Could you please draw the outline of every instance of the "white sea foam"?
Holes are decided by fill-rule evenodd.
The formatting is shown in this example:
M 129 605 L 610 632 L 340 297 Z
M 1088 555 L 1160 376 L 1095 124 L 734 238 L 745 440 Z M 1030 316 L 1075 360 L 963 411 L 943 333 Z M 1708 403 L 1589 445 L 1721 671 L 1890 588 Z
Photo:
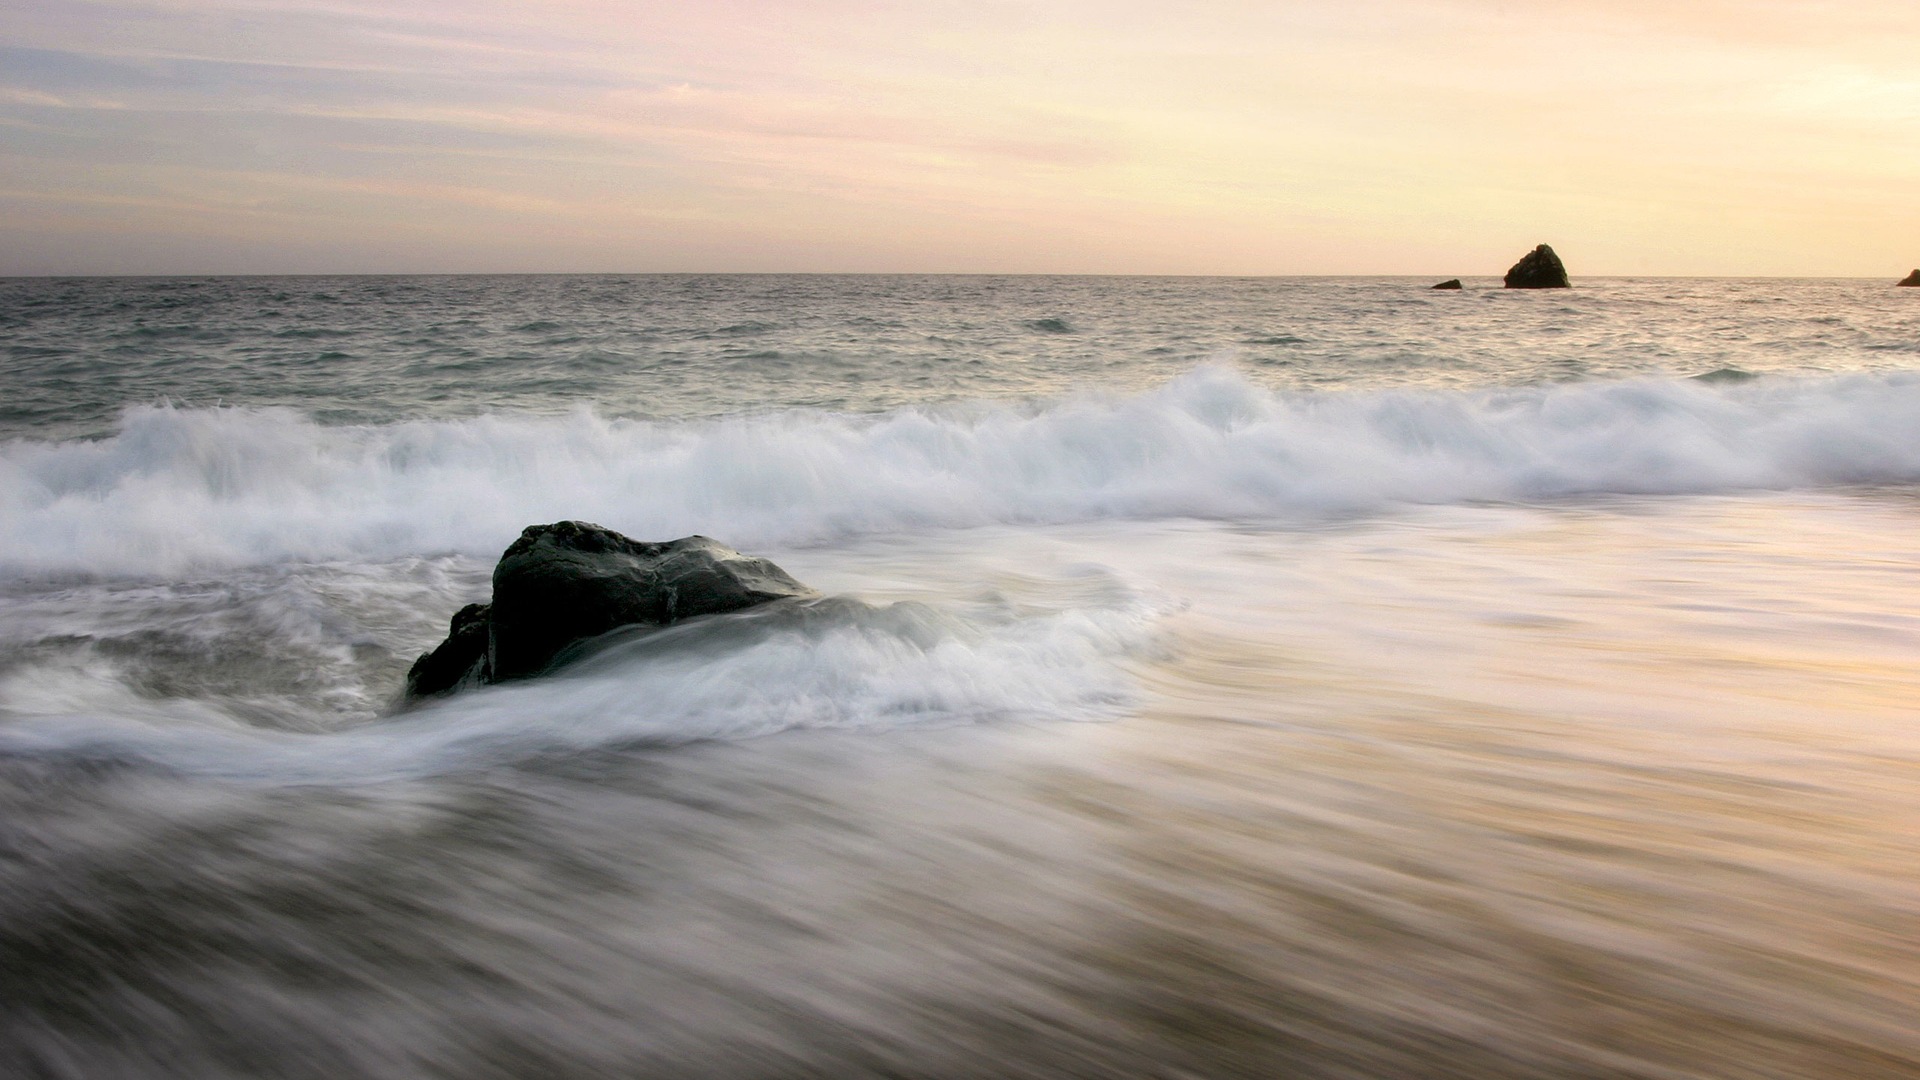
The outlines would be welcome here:
M 1134 690 L 1122 661 L 1152 640 L 1157 606 L 1113 581 L 1107 602 L 1039 612 L 989 604 L 960 609 L 905 603 L 876 607 L 848 599 L 779 606 L 689 623 L 612 644 L 549 678 L 467 692 L 412 712 L 332 733 L 298 733 L 253 727 L 214 698 L 154 698 L 137 693 L 102 659 L 20 668 L 0 678 L 0 753 L 151 764 L 191 774 L 263 783 L 358 783 L 432 775 L 545 753 L 746 738 L 796 729 L 877 729 L 998 719 L 1095 720 L 1116 717 L 1132 704 Z
M 0 448 L 0 574 L 158 574 L 287 560 L 381 559 L 426 552 L 493 556 L 528 522 L 581 517 L 650 539 L 702 532 L 746 548 L 807 544 L 850 535 L 981 525 L 1181 516 L 1264 519 L 1371 512 L 1397 504 L 1550 499 L 1602 493 L 1696 493 L 1920 481 L 1920 375 L 1904 373 L 1711 385 L 1674 379 L 1572 384 L 1473 392 L 1410 391 L 1285 394 L 1262 389 L 1228 368 L 1203 368 L 1145 395 L 939 412 L 910 409 L 875 415 L 791 413 L 695 423 L 614 422 L 584 411 L 563 417 L 500 416 L 372 427 L 327 427 L 282 410 L 133 408 L 113 438 L 87 442 L 16 441 Z

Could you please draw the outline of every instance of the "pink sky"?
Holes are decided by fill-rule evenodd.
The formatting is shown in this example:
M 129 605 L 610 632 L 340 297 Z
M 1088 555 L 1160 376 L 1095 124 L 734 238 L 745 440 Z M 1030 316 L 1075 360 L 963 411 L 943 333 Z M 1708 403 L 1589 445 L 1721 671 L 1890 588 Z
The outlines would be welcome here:
M 898 271 L 1496 275 L 1531 244 L 1551 241 L 1578 274 L 1900 275 L 1920 263 L 1920 10 L 1915 0 L 1307 0 L 1291 3 L 492 3 L 75 0 L 10 7 L 0 45 L 0 273 L 515 271 Z

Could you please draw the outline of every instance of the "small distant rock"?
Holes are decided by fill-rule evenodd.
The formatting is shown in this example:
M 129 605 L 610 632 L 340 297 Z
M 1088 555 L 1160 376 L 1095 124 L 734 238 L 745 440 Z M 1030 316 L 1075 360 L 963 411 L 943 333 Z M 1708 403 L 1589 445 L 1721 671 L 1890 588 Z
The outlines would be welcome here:
M 701 535 L 662 543 L 642 542 L 589 522 L 567 521 L 528 527 L 504 553 L 493 574 L 493 603 L 468 605 L 453 617 L 447 640 L 415 662 L 406 679 L 407 700 L 539 674 L 551 668 L 570 646 L 627 625 L 663 626 L 691 617 L 729 612 L 780 599 L 807 598 L 819 595 L 768 560 L 747 556 Z
M 1504 282 L 1506 288 L 1516 289 L 1570 288 L 1568 275 L 1560 259 L 1550 246 L 1542 244 L 1520 259 L 1505 275 Z
M 1458 279 L 1450 279 L 1431 286 L 1432 289 L 1439 290 L 1459 290 L 1463 289 L 1462 282 Z
M 1897 283 L 1899 286 L 1916 287 L 1920 287 L 1920 268 L 1917 268 L 1903 280 Z
M 1750 381 L 1758 377 L 1754 373 L 1731 367 L 1724 367 L 1689 377 L 1697 381 L 1709 383 L 1736 383 Z

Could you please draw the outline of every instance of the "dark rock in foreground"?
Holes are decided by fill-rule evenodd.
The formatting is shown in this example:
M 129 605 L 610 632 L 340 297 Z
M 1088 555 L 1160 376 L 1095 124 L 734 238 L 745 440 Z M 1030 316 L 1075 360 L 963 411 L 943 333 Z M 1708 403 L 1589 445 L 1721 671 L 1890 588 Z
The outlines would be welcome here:
M 486 682 L 490 604 L 470 604 L 458 611 L 452 618 L 447 639 L 432 651 L 419 657 L 408 671 L 405 696 L 409 699 L 431 695 Z
M 1450 279 L 1431 286 L 1432 289 L 1439 290 L 1459 290 L 1463 289 L 1462 282 L 1458 279 Z
M 1523 289 L 1568 288 L 1570 284 L 1564 265 L 1550 246 L 1542 244 L 1520 259 L 1505 275 L 1504 282 L 1506 288 Z
M 1896 284 L 1900 286 L 1920 287 L 1920 269 L 1916 269 L 1904 279 Z
M 410 700 L 472 686 L 541 674 L 571 645 L 625 625 L 663 626 L 686 618 L 729 612 L 780 599 L 813 597 L 816 593 L 767 560 L 746 556 L 704 536 L 693 536 L 663 543 L 640 542 L 591 523 L 567 521 L 528 527 L 504 553 L 493 574 L 493 603 L 469 605 L 454 616 L 447 641 L 415 662 L 407 677 L 406 696 Z

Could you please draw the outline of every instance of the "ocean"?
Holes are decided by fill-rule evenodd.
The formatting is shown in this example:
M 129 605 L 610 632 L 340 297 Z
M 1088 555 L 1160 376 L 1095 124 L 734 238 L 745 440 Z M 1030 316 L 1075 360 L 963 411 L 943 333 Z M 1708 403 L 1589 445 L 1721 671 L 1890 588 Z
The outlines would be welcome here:
M 1428 290 L 1428 280 L 900 276 L 489 276 L 0 280 L 0 1076 L 30 1078 L 1023 1077 L 1920 1078 L 1920 292 L 1862 280 L 1579 279 L 1572 291 Z M 631 635 L 555 674 L 401 708 L 402 681 L 524 526 L 569 518 L 657 541 L 697 533 L 775 561 L 824 597 Z

